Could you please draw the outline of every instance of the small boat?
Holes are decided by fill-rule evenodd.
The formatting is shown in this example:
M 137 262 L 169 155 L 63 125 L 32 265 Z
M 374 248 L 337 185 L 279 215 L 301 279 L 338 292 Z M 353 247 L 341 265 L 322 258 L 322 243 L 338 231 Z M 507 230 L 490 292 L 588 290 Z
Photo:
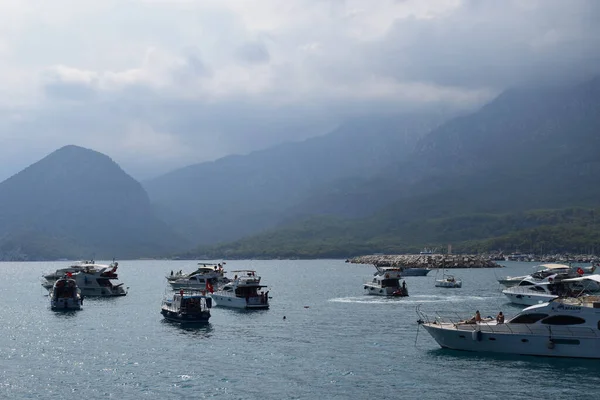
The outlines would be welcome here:
M 261 277 L 257 275 L 255 270 L 239 270 L 231 272 L 236 273 L 232 282 L 227 283 L 221 288 L 209 294 L 215 301 L 217 306 L 245 309 L 268 309 L 270 301 L 269 296 L 269 291 L 263 291 L 268 287 L 261 284 Z
M 376 266 L 377 270 L 373 278 L 364 282 L 363 287 L 365 294 L 370 295 L 404 297 L 408 297 L 408 291 L 406 287 L 406 283 L 404 281 L 400 284 L 402 269 L 395 267 L 386 267 Z
M 67 276 L 56 280 L 49 294 L 50 306 L 52 310 L 80 310 L 82 306 L 83 300 L 80 289 L 78 287 L 76 281 L 69 276 Z
M 435 287 L 450 288 L 461 288 L 462 286 L 462 281 L 458 279 L 457 279 L 452 275 L 444 275 L 443 278 L 435 281 Z
M 546 303 L 538 304 L 526 308 L 518 314 L 505 322 L 492 318 L 478 322 L 471 319 L 458 320 L 440 315 L 428 315 L 417 309 L 419 317 L 418 321 L 442 348 L 480 352 L 543 356 L 600 359 L 600 332 L 598 328 L 598 309 L 600 309 L 600 296 L 587 296 L 579 298 L 559 298 Z
M 166 320 L 183 324 L 201 323 L 208 322 L 211 315 L 209 310 L 212 306 L 212 299 L 202 292 L 192 291 L 186 291 L 182 289 L 179 292 L 164 298 L 161 307 L 161 313 Z

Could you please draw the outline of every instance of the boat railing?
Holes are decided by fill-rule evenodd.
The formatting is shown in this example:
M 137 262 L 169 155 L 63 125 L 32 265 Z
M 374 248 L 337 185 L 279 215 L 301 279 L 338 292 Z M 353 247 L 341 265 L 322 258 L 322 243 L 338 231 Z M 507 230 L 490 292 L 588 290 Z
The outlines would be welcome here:
M 253 296 L 248 298 L 247 300 L 247 304 L 252 305 L 267 304 L 268 302 L 268 295 L 259 295 L 257 296 Z

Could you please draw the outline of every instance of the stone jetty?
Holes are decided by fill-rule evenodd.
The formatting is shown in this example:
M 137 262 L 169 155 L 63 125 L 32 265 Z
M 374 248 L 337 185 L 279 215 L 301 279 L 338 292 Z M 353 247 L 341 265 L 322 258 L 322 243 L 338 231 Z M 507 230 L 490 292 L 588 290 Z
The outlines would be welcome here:
M 346 262 L 361 264 L 368 264 L 381 266 L 428 268 L 432 269 L 439 268 L 501 268 L 502 266 L 485 256 L 477 255 L 449 254 L 428 254 L 424 255 L 368 255 L 356 257 L 348 260 Z

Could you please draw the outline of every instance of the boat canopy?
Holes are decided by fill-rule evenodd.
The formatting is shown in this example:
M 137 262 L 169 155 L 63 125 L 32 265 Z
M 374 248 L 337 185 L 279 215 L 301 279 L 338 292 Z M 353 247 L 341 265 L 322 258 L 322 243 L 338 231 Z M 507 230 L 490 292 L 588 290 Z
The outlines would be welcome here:
M 550 263 L 548 264 L 542 264 L 538 266 L 534 267 L 535 268 L 543 267 L 543 268 L 552 270 L 553 269 L 570 269 L 570 266 L 562 264 Z
M 594 281 L 600 283 L 600 275 L 596 274 L 592 275 L 566 279 L 561 280 L 561 282 L 579 282 L 583 281 L 588 280 Z

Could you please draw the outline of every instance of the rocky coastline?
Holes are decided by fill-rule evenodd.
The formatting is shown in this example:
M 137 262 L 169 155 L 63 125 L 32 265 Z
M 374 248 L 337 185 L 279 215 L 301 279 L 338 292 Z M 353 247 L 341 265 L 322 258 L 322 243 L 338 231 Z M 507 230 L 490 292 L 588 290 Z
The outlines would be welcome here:
M 449 254 L 428 254 L 426 255 L 368 255 L 355 257 L 351 259 L 346 260 L 346 262 L 360 264 L 367 264 L 379 266 L 386 266 L 412 268 L 428 268 L 432 269 L 441 268 L 447 269 L 454 268 L 502 268 L 503 266 L 485 256 L 477 255 Z

